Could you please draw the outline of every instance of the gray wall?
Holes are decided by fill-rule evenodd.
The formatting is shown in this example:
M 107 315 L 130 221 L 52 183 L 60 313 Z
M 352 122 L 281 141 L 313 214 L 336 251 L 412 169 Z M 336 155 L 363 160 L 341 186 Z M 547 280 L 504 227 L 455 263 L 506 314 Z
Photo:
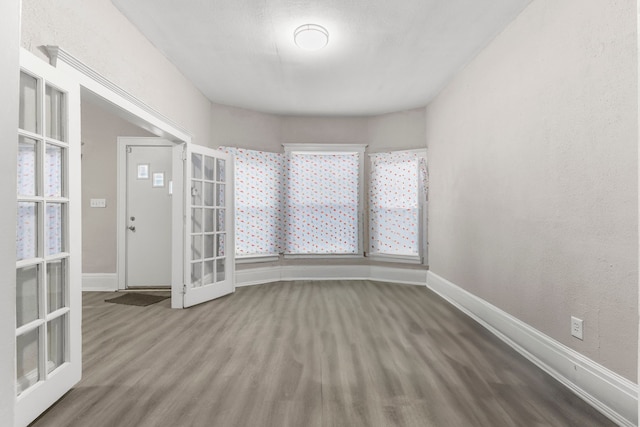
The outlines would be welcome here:
M 211 112 L 211 141 L 210 146 L 215 147 L 227 145 L 276 152 L 283 152 L 282 143 L 363 143 L 369 145 L 368 150 L 374 152 L 390 150 L 421 148 L 426 147 L 425 132 L 425 108 L 421 108 L 376 116 L 364 117 L 331 117 L 283 116 L 257 112 L 249 110 L 217 104 L 213 104 Z
M 282 151 L 280 136 L 281 128 L 281 120 L 279 116 L 257 112 L 245 109 L 227 106 L 213 103 L 211 110 L 211 141 L 209 145 L 213 148 L 221 146 L 230 146 L 275 152 Z
M 140 99 L 187 130 L 198 144 L 207 145 L 210 140 L 210 118 L 211 102 L 124 17 L 109 0 L 58 0 L 54 1 L 22 0 L 22 12 L 21 45 L 35 54 L 46 59 L 40 47 L 44 45 L 58 45 L 113 82 Z
M 19 63 L 19 30 L 20 0 L 3 0 L 0 4 L 0 50 L 2 57 L 0 64 L 0 84 L 3 101 L 0 105 L 0 139 L 3 143 L 3 150 L 0 159 L 0 169 L 2 173 L 3 183 L 0 187 L 0 198 L 6 208 L 0 209 L 0 288 L 4 291 L 0 303 L 0 421 L 6 425 L 12 425 L 14 418 L 15 392 L 15 321 L 16 251 L 15 247 L 16 233 L 16 172 L 18 111 Z
M 150 133 L 108 112 L 83 98 L 82 107 L 82 163 L 82 189 L 83 273 L 115 273 L 117 264 L 117 137 L 122 136 L 155 136 Z M 107 202 L 107 208 L 90 208 L 90 198 L 104 198 Z
M 427 109 L 427 138 L 430 157 L 431 189 L 429 229 L 431 270 L 601 364 L 635 382 L 637 377 L 638 309 L 638 115 L 636 2 L 589 0 L 536 0 L 500 35 L 458 75 Z M 584 342 L 570 336 L 570 315 L 584 319 Z

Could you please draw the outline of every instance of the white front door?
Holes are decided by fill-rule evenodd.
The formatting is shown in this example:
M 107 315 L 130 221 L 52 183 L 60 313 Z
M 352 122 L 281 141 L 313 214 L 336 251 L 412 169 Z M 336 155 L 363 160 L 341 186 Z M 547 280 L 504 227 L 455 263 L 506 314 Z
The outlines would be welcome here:
M 141 140 L 136 141 L 136 138 L 119 138 L 120 143 L 126 143 L 126 200 L 125 219 L 122 223 L 126 225 L 126 255 L 125 280 L 127 288 L 144 287 L 171 287 L 172 190 L 172 159 L 173 145 L 170 141 L 160 145 L 163 140 L 159 140 L 153 145 L 140 145 Z M 154 140 L 145 139 L 146 144 L 154 144 Z
M 79 85 L 70 80 L 66 76 L 25 50 L 21 50 L 20 108 L 17 138 L 18 152 L 16 259 L 16 425 L 27 425 L 69 390 L 81 378 L 81 247 L 80 96 Z
M 234 233 L 233 164 L 231 156 L 223 152 L 191 144 L 187 144 L 185 192 L 186 204 L 185 276 L 183 307 L 188 307 L 235 292 L 235 250 Z

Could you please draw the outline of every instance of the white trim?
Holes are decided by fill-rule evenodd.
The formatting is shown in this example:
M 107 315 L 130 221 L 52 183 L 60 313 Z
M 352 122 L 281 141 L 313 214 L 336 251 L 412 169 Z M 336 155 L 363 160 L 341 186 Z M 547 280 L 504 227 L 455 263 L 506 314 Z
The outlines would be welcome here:
M 52 64 L 63 73 L 79 85 L 83 97 L 91 98 L 108 111 L 160 136 L 174 142 L 190 144 L 193 137 L 184 129 L 175 124 L 169 119 L 129 93 L 128 91 L 112 82 L 58 46 L 46 46 Z M 172 210 L 174 217 L 172 235 L 173 239 L 172 248 L 172 308 L 182 307 L 182 279 L 183 275 L 182 244 L 184 230 L 182 219 L 175 216 L 177 212 L 184 216 L 184 196 L 181 185 L 182 181 L 182 173 L 178 176 L 174 176 L 174 206 Z M 174 165 L 182 165 L 182 161 L 176 162 L 174 157 Z M 182 150 L 174 148 L 175 154 Z M 176 237 L 180 237 L 180 243 L 176 242 Z
M 319 254 L 311 253 L 284 253 L 283 256 L 286 259 L 364 259 L 364 255 L 359 253 L 355 253 L 351 254 L 347 253 L 334 253 L 336 254 L 328 253 L 317 253 Z
M 187 131 L 118 85 L 114 83 L 63 49 L 58 46 L 47 45 L 45 48 L 50 58 L 51 65 L 60 69 L 59 61 L 77 71 L 79 76 L 83 76 L 80 80 L 81 85 L 103 98 L 111 101 L 114 97 L 119 99 L 114 105 L 126 110 L 152 125 L 156 126 L 160 129 L 169 133 L 181 141 L 190 142 L 191 136 Z
M 379 253 L 369 253 L 367 256 L 368 259 L 376 261 L 387 262 L 392 262 L 412 264 L 422 264 L 422 259 L 420 256 L 402 255 L 398 255 Z
M 279 260 L 279 254 L 265 254 L 263 255 L 254 255 L 236 256 L 236 264 L 258 263 L 271 262 L 275 262 Z
M 622 426 L 636 426 L 638 419 L 638 385 L 630 381 L 535 329 L 527 324 L 432 272 L 428 271 L 427 276 L 427 286 L 463 312 L 475 320 L 522 355 L 568 388 L 585 401 L 616 423 Z
M 82 292 L 90 291 L 118 291 L 118 278 L 117 273 L 83 273 L 82 278 Z
M 316 265 L 280 266 L 240 269 L 236 271 L 236 287 L 262 284 L 280 281 L 309 280 L 372 280 L 384 282 L 425 286 L 427 271 L 422 269 L 409 269 L 396 267 L 369 265 L 337 265 Z

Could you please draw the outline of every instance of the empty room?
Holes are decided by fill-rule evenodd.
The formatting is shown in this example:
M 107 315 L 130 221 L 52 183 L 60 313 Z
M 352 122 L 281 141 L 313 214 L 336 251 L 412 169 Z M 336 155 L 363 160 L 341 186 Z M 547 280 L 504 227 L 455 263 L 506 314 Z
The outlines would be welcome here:
M 88 426 L 638 426 L 639 245 L 638 1 L 626 0 L 412 0 L 390 1 L 58 0 L 6 0 L 0 3 L 0 79 L 4 101 L 0 116 L 2 195 L 7 203 L 0 212 L 0 271 L 6 296 L 0 299 L 0 425 L 9 427 Z

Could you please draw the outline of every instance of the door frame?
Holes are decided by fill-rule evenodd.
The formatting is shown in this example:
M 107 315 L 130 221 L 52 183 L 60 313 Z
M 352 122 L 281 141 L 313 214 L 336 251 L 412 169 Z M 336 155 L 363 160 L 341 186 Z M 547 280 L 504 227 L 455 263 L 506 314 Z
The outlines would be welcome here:
M 107 111 L 157 135 L 175 143 L 174 152 L 183 152 L 182 146 L 192 143 L 192 135 L 171 120 L 149 106 L 126 90 L 112 82 L 60 47 L 50 45 L 45 47 L 50 59 L 51 65 L 62 70 L 80 86 L 81 95 Z M 181 243 L 172 245 L 172 285 L 171 308 L 183 308 L 183 298 L 182 289 L 184 268 L 182 255 L 183 247 Z M 174 197 L 173 208 L 175 217 L 179 217 L 178 211 L 184 216 L 184 202 L 183 197 Z M 174 226 L 172 232 L 172 241 L 181 241 L 184 231 L 183 220 L 178 226 Z M 174 175 L 174 189 L 183 187 L 182 175 Z
M 128 289 L 126 285 L 127 251 L 127 218 L 126 206 L 127 200 L 127 146 L 151 146 L 174 147 L 182 144 L 173 142 L 159 137 L 128 137 L 122 136 L 117 138 L 117 262 L 116 270 L 118 290 Z M 181 203 L 182 199 L 182 185 L 177 186 L 175 177 L 181 177 L 184 173 L 181 158 L 176 160 L 177 150 L 172 150 L 172 230 L 182 229 L 182 215 L 177 215 L 173 206 L 176 202 Z M 173 281 L 173 270 L 177 267 L 173 261 L 174 254 L 172 252 L 172 283 Z M 172 249 L 173 247 L 175 233 L 172 232 Z

